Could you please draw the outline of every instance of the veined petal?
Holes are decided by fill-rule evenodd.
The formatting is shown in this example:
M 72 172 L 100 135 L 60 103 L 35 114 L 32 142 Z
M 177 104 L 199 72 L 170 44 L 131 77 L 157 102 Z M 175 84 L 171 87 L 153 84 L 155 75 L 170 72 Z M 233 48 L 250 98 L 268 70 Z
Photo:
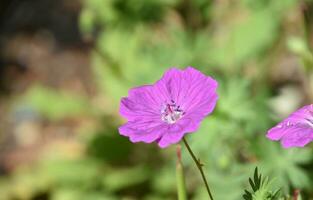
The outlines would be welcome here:
M 190 81 L 192 86 L 189 88 L 185 99 L 184 100 L 184 107 L 186 107 L 186 112 L 202 112 L 204 116 L 205 115 L 209 114 L 214 108 L 216 104 L 218 97 L 216 90 L 218 86 L 218 84 L 215 80 L 210 77 L 204 75 L 200 72 L 192 68 L 188 68 L 185 72 L 186 76 L 189 76 Z
M 142 121 L 140 122 L 128 122 L 119 128 L 119 131 L 121 135 L 129 137 L 130 141 L 135 142 L 143 142 L 150 143 L 155 141 L 161 137 L 164 133 L 164 131 L 166 128 L 164 124 L 153 122 L 145 121 L 147 122 Z
M 168 127 L 167 132 L 158 140 L 158 144 L 161 148 L 165 148 L 172 144 L 178 143 L 186 133 L 183 129 L 176 124 L 175 125 L 169 126 Z
M 168 85 L 169 91 L 169 96 L 187 112 L 191 112 L 195 111 L 201 112 L 205 115 L 209 114 L 214 109 L 218 96 L 216 91 L 218 84 L 215 80 L 208 76 L 206 76 L 199 71 L 191 67 L 186 68 L 188 69 L 183 70 L 175 69 L 171 69 L 167 71 L 162 80 L 163 83 Z
M 158 118 L 159 118 L 159 111 L 161 103 L 158 100 L 153 93 L 152 88 L 152 86 L 143 86 L 135 88 L 134 88 L 129 91 L 129 97 L 125 97 L 121 99 L 120 108 L 120 114 L 124 117 L 129 120 L 137 120 L 145 117 Z
M 313 141 L 313 106 L 312 104 L 303 107 L 293 113 L 284 120 L 274 127 L 268 131 L 266 137 L 272 140 L 281 140 L 282 145 L 284 148 L 295 147 L 302 147 L 312 141 Z
M 291 128 L 290 127 L 283 136 L 281 141 L 282 145 L 284 148 L 297 147 L 302 147 L 309 143 L 313 140 L 313 129 L 309 127 L 299 126 L 295 126 Z
M 168 125 L 167 130 L 162 136 L 158 142 L 158 145 L 162 148 L 164 148 L 172 144 L 178 143 L 182 138 L 185 134 L 190 133 L 195 131 L 199 128 L 200 122 L 200 120 L 196 120 L 191 118 L 183 118 L 183 119 L 172 125 Z
M 268 138 L 272 140 L 280 140 L 284 135 L 286 131 L 287 129 L 288 131 L 288 127 L 285 126 L 281 124 L 278 124 L 278 125 L 269 130 L 266 136 Z
M 286 124 L 288 123 L 291 124 L 305 123 L 308 122 L 305 120 L 312 118 L 313 116 L 313 104 L 309 105 L 308 105 L 301 108 L 290 115 L 281 123 Z

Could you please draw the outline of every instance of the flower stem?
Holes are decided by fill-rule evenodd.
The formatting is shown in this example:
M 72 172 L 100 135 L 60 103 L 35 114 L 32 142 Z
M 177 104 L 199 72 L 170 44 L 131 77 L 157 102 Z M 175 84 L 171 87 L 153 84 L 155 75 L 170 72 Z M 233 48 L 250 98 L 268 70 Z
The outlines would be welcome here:
M 178 200 L 187 200 L 187 195 L 185 183 L 184 173 L 183 166 L 181 160 L 181 149 L 180 145 L 178 145 L 176 150 L 177 154 L 176 175 L 177 181 L 177 190 Z
M 200 173 L 205 184 L 206 189 L 209 195 L 211 200 L 213 200 L 213 197 L 209 187 L 208 183 L 206 179 L 202 168 L 203 164 L 201 164 L 199 159 L 197 159 L 190 147 L 186 139 L 184 138 L 186 137 L 183 137 L 183 141 L 187 149 L 195 163 L 200 172 Z

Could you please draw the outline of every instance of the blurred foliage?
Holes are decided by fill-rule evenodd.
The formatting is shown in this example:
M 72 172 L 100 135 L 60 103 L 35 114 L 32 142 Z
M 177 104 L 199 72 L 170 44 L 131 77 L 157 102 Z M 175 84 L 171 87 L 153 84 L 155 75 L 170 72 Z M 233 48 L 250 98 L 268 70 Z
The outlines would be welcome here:
M 18 104 L 21 104 L 26 101 L 29 105 L 28 106 L 35 108 L 37 112 L 41 114 L 51 120 L 60 120 L 66 117 L 74 117 L 80 115 L 85 115 L 92 112 L 92 109 L 90 110 L 88 99 L 74 94 L 69 94 L 65 91 L 61 92 L 41 86 L 35 86 L 28 90 L 28 91 Z
M 53 200 L 78 200 L 82 199 L 99 200 L 132 199 L 155 200 L 176 199 L 175 176 L 175 156 L 173 148 L 159 149 L 153 144 L 132 144 L 125 138 L 120 137 L 117 132 L 118 125 L 122 123 L 118 116 L 119 99 L 126 95 L 129 88 L 143 84 L 150 84 L 157 80 L 168 67 L 175 66 L 180 67 L 193 66 L 218 80 L 220 86 L 218 90 L 219 98 L 217 108 L 211 116 L 204 120 L 199 131 L 188 138 L 193 149 L 205 164 L 204 168 L 216 199 L 231 200 L 242 199 L 242 194 L 247 185 L 246 181 L 252 169 L 257 165 L 261 171 L 275 178 L 275 182 L 260 181 L 256 174 L 254 181 L 261 187 L 275 191 L 280 187 L 282 193 L 291 194 L 295 188 L 300 189 L 306 197 L 312 196 L 313 158 L 312 147 L 285 150 L 276 142 L 269 141 L 264 137 L 267 129 L 277 122 L 277 118 L 273 119 L 274 113 L 269 107 L 269 102 L 276 94 L 269 80 L 271 67 L 279 62 L 287 54 L 299 59 L 299 66 L 308 68 L 308 73 L 312 73 L 312 56 L 308 42 L 304 35 L 306 28 L 302 26 L 301 7 L 305 2 L 294 0 L 275 1 L 263 0 L 214 1 L 208 0 L 153 0 L 149 1 L 133 0 L 85 0 L 79 22 L 83 36 L 94 41 L 95 45 L 92 51 L 92 64 L 97 91 L 93 98 L 49 89 L 42 86 L 36 86 L 20 97 L 16 104 L 26 104 L 47 119 L 53 121 L 58 121 L 79 116 L 87 116 L 96 122 L 93 128 L 78 127 L 76 138 L 85 150 L 79 157 L 74 159 L 62 154 L 54 157 L 44 156 L 36 165 L 36 169 L 23 169 L 0 181 L 0 192 L 8 199 L 36 199 L 40 195 L 46 195 Z M 186 167 L 186 177 L 189 199 L 198 200 L 208 199 L 198 173 L 187 152 L 183 148 L 183 163 Z M 299 27 L 289 22 L 291 17 Z M 254 195 L 263 195 L 255 191 Z

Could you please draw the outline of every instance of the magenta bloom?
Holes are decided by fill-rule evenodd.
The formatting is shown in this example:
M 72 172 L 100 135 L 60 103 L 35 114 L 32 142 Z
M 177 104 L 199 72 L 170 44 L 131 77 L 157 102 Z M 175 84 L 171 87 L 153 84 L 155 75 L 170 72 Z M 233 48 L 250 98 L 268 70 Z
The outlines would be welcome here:
M 281 140 L 282 145 L 284 148 L 295 147 L 302 147 L 309 143 L 313 140 L 313 104 L 303 107 L 290 115 L 289 117 L 284 120 L 268 131 L 267 138 L 274 140 Z
M 129 137 L 130 141 L 135 142 L 144 142 L 146 143 L 157 142 L 160 147 L 164 148 L 172 144 L 179 142 L 185 134 L 196 131 L 204 117 L 212 112 L 215 106 L 218 97 L 216 91 L 218 84 L 215 80 L 208 76 L 206 76 L 199 71 L 191 67 L 189 67 L 184 70 L 173 68 L 168 70 L 159 81 L 152 85 L 147 85 L 134 88 L 129 91 L 128 96 L 121 99 L 120 108 L 120 114 L 129 121 L 118 129 L 121 135 Z

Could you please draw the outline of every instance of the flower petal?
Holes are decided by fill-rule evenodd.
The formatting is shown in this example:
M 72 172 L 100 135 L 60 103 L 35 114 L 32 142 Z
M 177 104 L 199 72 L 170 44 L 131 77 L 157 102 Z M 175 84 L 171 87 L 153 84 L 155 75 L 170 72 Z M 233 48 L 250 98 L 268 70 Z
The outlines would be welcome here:
M 151 86 L 142 86 L 140 87 L 134 88 L 129 91 L 129 97 L 125 97 L 121 99 L 120 108 L 120 114 L 124 117 L 129 120 L 137 120 L 146 117 L 150 117 L 155 118 L 159 117 L 160 102 L 156 99 L 154 94 L 153 93 L 153 87 Z
M 303 123 L 307 123 L 307 121 L 305 121 L 309 118 L 312 118 L 313 114 L 313 104 L 309 105 L 308 105 L 301 108 L 290 115 L 284 120 L 283 120 L 282 124 L 294 124 Z
M 175 129 L 179 129 L 180 128 L 176 125 L 173 126 L 167 129 L 168 131 L 162 136 L 158 142 L 159 147 L 164 148 L 165 148 L 172 144 L 178 143 L 182 138 L 185 134 L 185 132 L 183 130 L 179 131 Z
M 162 136 L 158 142 L 158 145 L 162 148 L 164 148 L 172 144 L 178 143 L 184 136 L 184 135 L 195 131 L 199 128 L 200 122 L 199 120 L 195 120 L 190 118 L 183 118 L 175 124 L 169 125 L 168 126 L 166 131 Z
M 129 137 L 132 143 L 133 142 L 141 142 L 150 143 L 155 141 L 161 137 L 164 133 L 165 128 L 164 124 L 146 121 L 147 122 L 141 121 L 143 122 L 128 122 L 119 128 L 119 132 L 121 135 Z
M 173 68 L 167 71 L 161 80 L 156 85 L 162 85 L 164 89 L 167 89 L 169 97 L 175 101 L 179 105 L 187 112 L 197 112 L 204 116 L 210 113 L 214 108 L 216 104 L 218 97 L 216 91 L 218 84 L 215 80 L 208 76 L 206 76 L 199 71 L 189 66 L 186 70 L 181 70 Z
M 190 82 L 192 82 L 192 87 L 190 87 L 187 93 L 187 98 L 183 101 L 185 102 L 186 112 L 195 112 L 202 113 L 203 117 L 204 116 L 210 113 L 211 113 L 215 106 L 218 98 L 216 91 L 218 84 L 215 80 L 210 77 L 206 76 L 197 70 L 196 70 L 192 68 L 188 68 L 185 72 L 186 76 L 189 76 Z
M 281 125 L 283 124 L 278 124 L 278 125 L 269 130 L 266 136 L 268 138 L 272 140 L 280 140 L 284 135 L 286 131 L 287 129 L 288 131 L 288 127 L 286 126 Z
M 281 141 L 282 145 L 284 148 L 297 147 L 302 147 L 309 143 L 313 140 L 313 130 L 311 127 L 299 126 L 294 126 L 290 128 L 289 128 L 283 136 Z
M 303 107 L 296 111 L 290 115 L 284 120 L 268 131 L 266 137 L 272 140 L 280 140 L 284 148 L 295 147 L 301 147 L 307 144 L 313 140 L 313 106 L 312 104 Z

